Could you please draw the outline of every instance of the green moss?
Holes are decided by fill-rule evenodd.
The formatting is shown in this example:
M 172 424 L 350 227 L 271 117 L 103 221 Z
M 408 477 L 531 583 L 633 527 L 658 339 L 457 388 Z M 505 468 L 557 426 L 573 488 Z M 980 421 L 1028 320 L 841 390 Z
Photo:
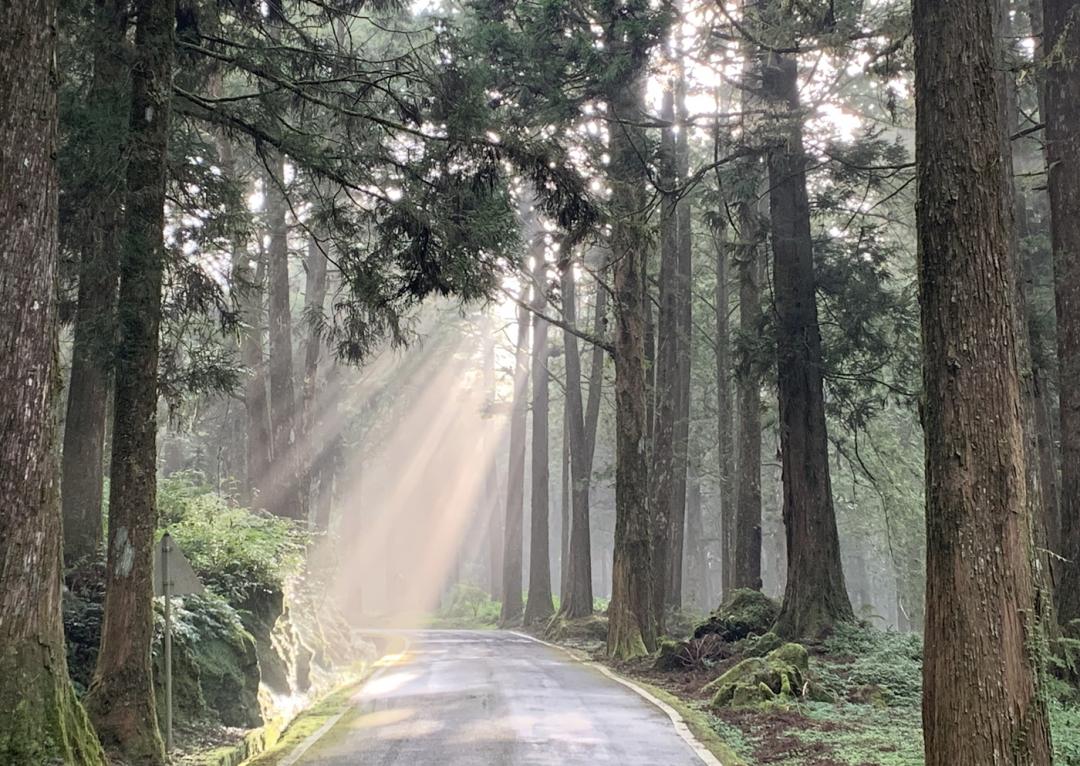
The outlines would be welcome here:
M 711 634 L 720 635 L 725 641 L 734 642 L 752 635 L 762 635 L 769 632 L 776 620 L 779 610 L 777 603 L 758 591 L 747 589 L 738 589 L 733 592 L 727 601 L 716 610 L 703 622 L 694 629 L 694 639 Z
M 798 644 L 785 644 L 764 657 L 751 657 L 737 664 L 705 687 L 705 691 L 713 695 L 710 705 L 715 708 L 726 707 L 746 707 L 767 703 L 787 703 L 803 696 L 809 685 L 809 660 L 805 647 Z
M 16 645 L 4 647 L 0 657 L 0 763 L 58 766 L 62 764 L 79 764 L 83 766 L 105 766 L 104 754 L 67 676 L 66 663 L 61 649 L 36 640 L 28 640 Z

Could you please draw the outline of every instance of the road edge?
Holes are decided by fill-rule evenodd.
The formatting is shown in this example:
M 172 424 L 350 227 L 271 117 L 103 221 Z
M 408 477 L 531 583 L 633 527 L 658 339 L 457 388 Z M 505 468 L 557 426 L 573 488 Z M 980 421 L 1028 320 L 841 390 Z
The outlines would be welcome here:
M 666 714 L 671 721 L 676 732 L 695 753 L 706 766 L 726 766 L 713 752 L 695 736 L 685 718 L 672 706 L 633 681 L 621 676 L 603 664 L 583 659 L 568 648 L 552 643 L 520 631 L 506 631 L 513 635 L 524 638 L 557 650 L 567 655 L 574 661 L 585 666 L 595 668 L 611 679 L 630 689 Z

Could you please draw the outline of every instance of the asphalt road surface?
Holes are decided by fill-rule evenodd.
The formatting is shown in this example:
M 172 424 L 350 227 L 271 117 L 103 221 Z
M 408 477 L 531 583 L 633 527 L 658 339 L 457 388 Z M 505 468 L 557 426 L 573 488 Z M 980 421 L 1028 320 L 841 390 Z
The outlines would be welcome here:
M 627 766 L 701 766 L 704 762 L 676 730 L 668 716 L 655 705 L 593 667 L 577 663 L 557 649 L 505 631 L 418 631 L 407 633 L 410 644 L 406 659 L 374 676 L 354 700 L 354 706 L 297 761 L 297 766 L 562 766 L 608 764 Z

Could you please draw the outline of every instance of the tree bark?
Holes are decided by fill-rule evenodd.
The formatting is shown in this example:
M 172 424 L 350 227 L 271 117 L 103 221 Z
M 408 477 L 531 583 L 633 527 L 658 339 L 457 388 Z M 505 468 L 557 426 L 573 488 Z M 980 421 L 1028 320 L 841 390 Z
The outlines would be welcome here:
M 318 429 L 319 381 L 319 363 L 324 341 L 319 332 L 319 324 L 323 315 L 326 300 L 328 268 L 328 259 L 315 238 L 310 237 L 306 265 L 304 320 L 308 327 L 308 332 L 304 347 L 304 363 L 301 390 L 301 430 L 302 434 L 300 494 L 303 507 L 310 511 L 313 483 L 316 479 L 316 466 L 317 442 L 327 438 L 326 433 L 320 433 Z M 309 515 L 309 519 L 314 525 L 314 518 Z
M 784 497 L 783 508 L 787 546 L 787 580 L 776 632 L 787 638 L 817 637 L 829 632 L 836 623 L 854 620 L 844 581 L 830 481 L 823 389 L 821 341 L 817 314 L 809 204 L 807 195 L 796 61 L 784 54 L 767 53 L 763 71 L 763 90 L 769 106 L 776 114 L 780 138 L 768 151 L 770 215 L 773 251 L 774 299 L 777 324 L 777 362 Z
M 1048 55 L 1044 86 L 1046 143 L 1057 322 L 1061 456 L 1061 549 L 1063 558 L 1057 590 L 1059 617 L 1062 626 L 1080 618 L 1080 216 L 1076 215 L 1080 208 L 1080 72 L 1076 69 L 1080 54 L 1080 8 L 1070 0 L 1043 0 L 1045 32 L 1044 45 Z
M 995 36 L 1000 7 L 975 0 L 916 0 L 913 17 L 916 70 L 919 273 L 924 359 L 927 514 L 927 580 L 923 718 L 927 766 L 991 764 L 1050 764 L 1051 745 L 1035 647 L 1041 642 L 1035 603 L 1017 341 L 1015 268 L 1010 252 L 1011 214 L 1002 139 L 1006 126 Z
M 21 0 L 6 3 L 0 46 L 6 52 L 0 63 L 0 179 L 0 318 L 0 442 L 0 674 L 0 762 L 14 764 L 76 763 L 87 766 L 103 766 L 105 760 L 68 676 L 61 612 L 62 531 L 58 488 L 56 398 L 59 393 L 57 361 L 58 313 L 55 287 L 58 258 L 58 181 L 55 165 L 57 138 L 56 4 L 50 0 Z
M 299 485 L 300 473 L 296 442 L 298 427 L 293 375 L 292 328 L 290 297 L 288 231 L 287 220 L 288 202 L 283 190 L 285 165 L 283 157 L 275 154 L 272 169 L 265 180 L 266 211 L 270 237 L 267 258 L 268 281 L 270 418 L 272 463 L 270 488 L 267 507 L 275 515 L 302 521 L 306 515 Z
M 673 433 L 672 488 L 671 507 L 669 513 L 669 547 L 667 580 L 665 588 L 665 605 L 677 611 L 682 605 L 682 585 L 686 514 L 687 477 L 690 416 L 690 394 L 692 318 L 691 280 L 692 266 L 692 207 L 684 189 L 676 205 L 677 231 L 676 294 L 675 298 L 677 338 L 675 348 L 675 413 Z M 676 174 L 681 185 L 689 178 L 689 157 L 686 94 L 687 86 L 681 58 L 678 63 L 679 72 L 676 87 L 676 116 L 681 127 L 675 142 Z
M 679 315 L 679 241 L 677 201 L 672 189 L 677 185 L 676 144 L 674 129 L 664 128 L 661 138 L 659 165 L 659 179 L 662 190 L 660 204 L 660 240 L 659 307 L 657 329 L 657 348 L 649 496 L 652 514 L 652 563 L 655 580 L 652 587 L 653 609 L 657 622 L 657 634 L 664 633 L 664 611 L 670 574 L 669 570 L 675 503 L 675 444 L 679 389 L 678 350 L 681 327 Z M 674 94 L 670 84 L 664 91 L 661 119 L 670 122 L 674 121 Z
M 757 366 L 747 350 L 739 358 L 736 373 L 739 418 L 737 441 L 738 458 L 737 493 L 733 516 L 733 566 L 731 587 L 762 590 L 761 557 L 762 535 L 761 462 L 762 458 L 761 383 Z M 758 216 L 752 202 L 742 200 L 739 204 L 740 231 L 736 257 L 739 276 L 739 317 L 740 331 L 745 338 L 756 337 L 762 326 L 761 296 L 762 262 L 759 251 L 760 242 Z
M 593 610 L 589 494 L 591 479 L 592 454 L 589 450 L 587 427 L 583 410 L 580 355 L 576 336 L 564 331 L 563 336 L 566 365 L 566 434 L 570 449 L 570 491 L 572 512 L 564 593 L 560 606 L 560 614 L 567 618 L 578 618 L 591 615 Z M 577 325 L 577 296 L 572 262 L 568 261 L 563 267 L 561 281 L 564 320 L 571 326 Z M 590 389 L 590 398 L 597 383 L 593 382 Z
M 611 201 L 613 217 L 611 239 L 614 285 L 615 334 L 614 339 L 616 422 L 616 512 L 607 654 L 624 660 L 654 650 L 656 641 L 652 589 L 652 572 L 648 494 L 648 463 L 646 453 L 646 410 L 643 281 L 646 248 L 643 215 L 646 175 L 642 160 L 648 154 L 643 130 L 639 127 L 644 92 L 648 44 L 639 33 L 623 39 L 622 14 L 607 20 L 606 40 L 612 56 L 625 58 L 621 76 L 609 84 L 608 100 L 612 129 L 609 149 L 608 178 L 612 188 Z M 643 13 L 640 0 L 631 4 Z
M 123 150 L 129 117 L 130 73 L 124 50 L 128 21 L 126 2 L 103 0 L 94 7 L 94 69 L 86 106 L 92 116 L 84 130 L 72 138 L 80 142 L 83 155 L 78 186 L 68 192 L 80 200 L 70 225 L 79 240 L 79 275 L 69 392 L 67 400 L 62 457 L 62 497 L 65 562 L 69 565 L 81 559 L 96 555 L 103 543 L 103 517 L 104 453 L 116 327 L 116 311 L 126 155 Z
M 523 611 L 522 594 L 524 471 L 526 446 L 525 442 L 529 380 L 528 350 L 529 346 L 529 315 L 525 306 L 519 306 L 517 320 L 517 334 L 514 364 L 514 393 L 511 416 L 506 510 L 504 532 L 502 594 L 500 625 L 505 627 L 521 623 Z
M 548 322 L 541 318 L 547 307 L 547 272 L 544 235 L 538 232 L 533 250 L 534 266 L 532 278 L 534 294 L 533 302 L 532 389 L 532 416 L 529 585 L 523 621 L 527 626 L 545 623 L 554 613 L 552 594 L 549 537 L 550 488 L 549 463 L 549 396 L 550 378 L 548 368 Z
M 151 664 L 151 646 L 153 638 L 152 553 L 157 518 L 156 491 L 157 382 L 164 259 L 163 232 L 174 47 L 175 0 L 140 0 L 136 4 L 136 62 L 133 70 L 127 170 L 126 225 L 121 255 L 119 307 L 119 336 L 111 463 L 106 588 L 100 648 L 94 674 L 85 703 L 105 747 L 138 764 L 163 764 L 164 750 L 157 722 Z

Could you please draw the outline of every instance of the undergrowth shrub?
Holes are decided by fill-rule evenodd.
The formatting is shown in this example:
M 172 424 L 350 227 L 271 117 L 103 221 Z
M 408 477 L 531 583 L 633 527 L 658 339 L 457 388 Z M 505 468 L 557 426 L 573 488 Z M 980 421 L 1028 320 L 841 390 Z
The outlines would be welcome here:
M 452 590 L 444 606 L 439 612 L 439 617 L 448 621 L 459 621 L 477 625 L 495 625 L 499 620 L 501 603 L 497 601 L 493 601 L 488 593 L 479 587 L 468 584 L 456 584 Z
M 160 527 L 170 533 L 206 586 L 234 605 L 244 604 L 254 595 L 281 590 L 286 579 L 301 570 L 309 535 L 298 522 L 230 505 L 225 498 L 199 483 L 199 474 L 184 472 L 169 476 L 159 484 L 158 501 Z
M 838 627 L 832 636 L 823 643 L 825 652 L 842 665 L 843 673 L 830 673 L 829 684 L 833 691 L 847 697 L 858 689 L 877 687 L 886 691 L 889 703 L 893 705 L 920 705 L 922 690 L 922 639 L 919 635 L 880 631 L 864 626 L 843 626 Z

